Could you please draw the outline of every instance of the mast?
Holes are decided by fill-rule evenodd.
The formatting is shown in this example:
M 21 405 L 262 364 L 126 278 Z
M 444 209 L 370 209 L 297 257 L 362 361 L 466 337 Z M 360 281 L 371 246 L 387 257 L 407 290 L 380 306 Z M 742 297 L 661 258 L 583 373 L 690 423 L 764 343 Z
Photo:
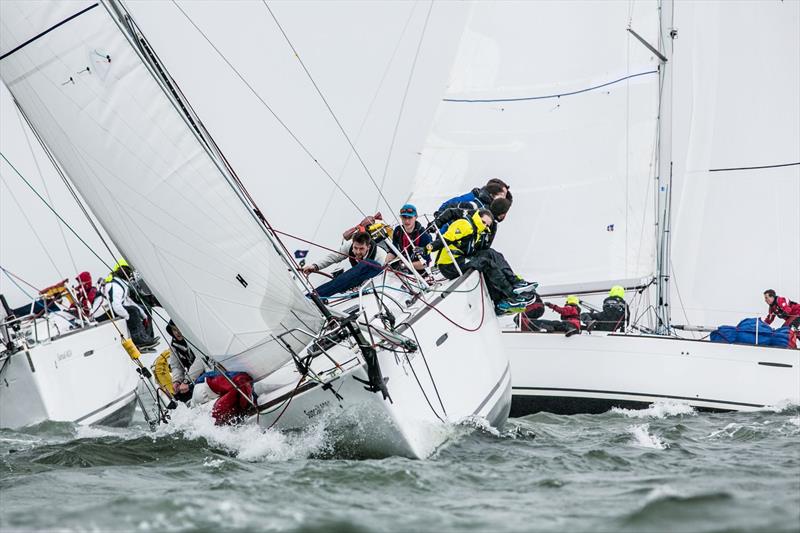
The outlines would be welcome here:
M 657 233 L 656 284 L 656 333 L 667 335 L 671 332 L 670 287 L 670 264 L 671 244 L 670 240 L 672 176 L 672 120 L 673 86 L 673 41 L 677 36 L 677 32 L 674 28 L 674 0 L 660 0 L 659 5 L 659 50 L 663 58 L 659 67 L 658 164 L 656 226 Z

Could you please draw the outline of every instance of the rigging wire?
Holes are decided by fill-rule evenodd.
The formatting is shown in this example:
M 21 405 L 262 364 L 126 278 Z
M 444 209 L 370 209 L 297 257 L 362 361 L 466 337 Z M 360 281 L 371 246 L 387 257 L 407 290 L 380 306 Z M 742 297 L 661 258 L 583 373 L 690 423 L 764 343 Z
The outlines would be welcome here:
M 24 209 L 13 191 L 4 180 L 1 182 L 5 184 L 12 199 L 20 211 L 24 219 L 28 225 L 31 231 L 50 262 L 57 275 L 63 278 L 63 274 L 54 259 L 52 255 L 39 234 L 36 227 L 30 219 L 26 210 Z
M 40 292 L 40 289 L 7 269 L 0 264 L 0 270 L 2 270 L 9 278 L 13 280 L 14 278 L 19 281 L 38 292 Z
M 382 192 L 388 172 L 399 128 L 405 108 L 407 98 L 411 85 L 426 32 L 433 6 L 433 0 L 431 0 L 422 29 L 406 84 L 398 113 L 397 119 L 395 123 L 383 172 L 379 189 L 379 192 L 383 198 Z M 376 200 L 376 210 L 378 203 Z
M 0 156 L 14 171 L 20 178 L 48 208 L 83 245 L 105 266 L 110 270 L 113 268 L 103 260 L 95 251 L 72 227 L 41 195 L 8 159 L 1 151 Z
M 300 55 L 272 10 L 266 0 L 262 0 L 262 3 L 265 7 L 274 21 L 280 32 L 291 49 L 297 60 L 336 124 L 368 177 L 377 190 L 389 210 L 394 213 L 393 208 L 386 198 L 372 175 L 363 159 L 325 96 L 303 61 Z M 427 15 L 430 16 L 430 9 Z
M 324 174 L 350 202 L 363 217 L 367 215 L 352 198 L 347 193 L 308 148 L 252 86 L 228 59 L 175 0 L 170 0 L 192 26 L 197 30 L 204 39 L 227 65 L 239 79 L 270 113 L 280 125 L 291 137 L 308 157 L 311 158 L 316 165 Z
M 438 400 L 441 407 L 446 418 L 447 417 L 447 413 L 434 378 L 431 371 L 425 355 L 416 333 L 413 327 L 409 324 L 408 326 L 412 333 L 414 337 L 418 347 L 432 384 Z M 427 401 L 427 394 L 426 399 Z M 412 368 L 413 371 L 413 365 Z
M 14 278 L 6 269 L 1 266 L 0 265 L 0 269 L 17 288 L 19 290 L 28 298 L 32 300 L 35 296 L 30 295 Z
M 35 166 L 40 179 L 43 185 L 50 202 L 53 202 L 52 197 L 43 174 L 29 137 L 28 132 L 23 121 L 22 115 L 18 106 L 17 107 L 17 117 L 24 135 L 24 137 L 30 153 L 34 161 Z M 58 223 L 58 229 L 67 252 L 75 272 L 79 272 L 76 262 L 66 238 L 62 225 Z
M 356 143 L 360 140 L 361 136 L 386 79 L 410 24 L 417 5 L 416 1 L 408 16 L 390 57 L 384 69 L 380 80 L 365 113 L 356 136 Z M 330 208 L 334 195 L 330 195 L 317 225 L 312 235 L 312 240 L 316 238 Z M 338 178 L 339 182 L 344 177 L 345 171 L 352 157 L 353 153 L 349 151 Z M 379 198 L 376 201 L 376 210 L 379 203 Z
M 116 261 L 116 255 L 108 244 L 106 238 L 95 223 L 92 217 L 76 192 L 74 187 L 61 168 L 49 148 L 34 127 L 21 107 L 17 103 L 17 108 L 20 114 L 25 120 L 40 145 L 43 149 L 53 167 L 56 171 L 66 188 L 88 222 L 112 258 L 112 261 Z

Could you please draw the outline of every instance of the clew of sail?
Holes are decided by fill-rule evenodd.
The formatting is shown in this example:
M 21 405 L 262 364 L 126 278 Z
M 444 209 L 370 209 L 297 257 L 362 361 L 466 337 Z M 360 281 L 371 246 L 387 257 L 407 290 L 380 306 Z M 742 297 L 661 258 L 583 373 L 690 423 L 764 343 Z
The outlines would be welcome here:
M 215 157 L 187 123 L 115 20 L 110 7 L 104 3 L 3 1 L 0 5 L 0 76 L 121 252 L 143 275 L 169 313 L 201 351 L 217 359 L 229 369 L 247 371 L 256 379 L 273 371 L 291 357 L 275 336 L 291 331 L 284 339 L 296 349 L 307 343 L 308 336 L 296 330 L 315 331 L 322 322 L 288 266 Z M 263 169 L 266 176 L 279 169 Z

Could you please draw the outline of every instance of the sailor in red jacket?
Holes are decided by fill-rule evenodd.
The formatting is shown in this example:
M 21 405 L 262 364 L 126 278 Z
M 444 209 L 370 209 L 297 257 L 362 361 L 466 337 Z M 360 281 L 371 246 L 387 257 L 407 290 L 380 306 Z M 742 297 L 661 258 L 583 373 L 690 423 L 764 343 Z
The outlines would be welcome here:
M 566 300 L 566 305 L 562 307 L 556 305 L 549 302 L 544 304 L 561 316 L 561 321 L 547 320 L 539 320 L 538 323 L 543 329 L 550 331 L 564 331 L 567 337 L 580 333 L 581 329 L 579 299 L 574 295 L 569 295 Z
M 777 296 L 775 290 L 769 289 L 764 292 L 764 300 L 769 306 L 768 316 L 764 320 L 767 324 L 771 324 L 776 316 L 784 320 L 783 327 L 793 327 L 800 330 L 800 304 L 783 297 Z

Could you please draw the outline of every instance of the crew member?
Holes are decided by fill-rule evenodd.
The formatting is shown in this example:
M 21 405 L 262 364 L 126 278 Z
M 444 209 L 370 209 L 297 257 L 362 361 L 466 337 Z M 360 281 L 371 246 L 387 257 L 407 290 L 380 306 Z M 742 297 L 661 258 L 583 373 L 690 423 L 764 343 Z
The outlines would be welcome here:
M 469 192 L 459 196 L 454 197 L 442 203 L 434 215 L 437 216 L 447 208 L 455 207 L 459 207 L 463 209 L 475 209 L 488 208 L 494 199 L 501 198 L 509 198 L 510 194 L 509 186 L 502 180 L 498 178 L 491 178 L 484 187 L 476 187 Z
M 519 325 L 521 331 L 538 331 L 543 329 L 539 320 L 543 315 L 545 311 L 545 306 L 540 296 L 534 293 L 534 300 L 525 307 L 525 311 L 514 317 L 515 324 Z
M 357 287 L 367 280 L 380 274 L 386 261 L 386 252 L 375 243 L 370 234 L 361 230 L 353 235 L 351 241 L 345 241 L 337 252 L 333 252 L 316 263 L 303 267 L 302 272 L 306 274 L 319 271 L 331 265 L 345 261 L 349 262 L 350 268 L 330 281 L 316 288 L 316 293 L 321 297 L 328 297 Z
M 800 330 L 800 304 L 781 296 L 777 296 L 773 289 L 769 289 L 764 292 L 764 299 L 769 307 L 768 314 L 764 320 L 767 324 L 771 324 L 774 320 L 776 316 L 784 320 L 783 327 L 793 327 Z
M 549 320 L 542 320 L 538 321 L 539 325 L 544 329 L 548 331 L 563 331 L 567 337 L 580 333 L 581 329 L 579 299 L 576 295 L 571 295 L 566 298 L 566 305 L 562 307 L 548 302 L 545 305 L 560 315 L 561 321 Z
M 202 358 L 196 356 L 189 344 L 176 324 L 171 319 L 165 328 L 171 339 L 170 345 L 171 351 L 169 363 L 172 375 L 174 394 L 174 398 L 185 403 L 191 399 L 195 379 L 208 370 Z
M 611 332 L 624 330 L 629 320 L 629 308 L 624 299 L 625 290 L 622 286 L 616 285 L 611 288 L 606 298 L 604 299 L 602 311 L 593 311 L 581 314 L 581 319 L 586 325 L 587 330 L 607 331 Z
M 490 296 L 495 304 L 495 313 L 500 314 L 522 312 L 527 304 L 533 298 L 515 293 L 513 284 L 497 262 L 496 254 L 484 246 L 488 238 L 493 217 L 488 209 L 479 209 L 469 217 L 460 218 L 452 223 L 443 235 L 429 246 L 430 251 L 440 250 L 436 263 L 441 273 L 448 279 L 456 279 L 459 275 L 458 265 L 462 273 L 470 268 L 483 273 Z
M 426 249 L 432 241 L 431 235 L 425 231 L 421 224 L 417 220 L 417 208 L 411 204 L 406 204 L 400 209 L 401 224 L 394 229 L 392 237 L 392 242 L 395 248 L 402 253 L 420 274 L 424 274 L 426 266 L 430 263 L 430 256 Z M 389 252 L 385 263 L 397 268 L 402 269 L 404 265 L 397 258 L 393 252 Z
M 133 278 L 133 271 L 127 264 L 114 270 L 111 281 L 105 284 L 106 299 L 115 315 L 124 318 L 127 324 L 130 336 L 139 349 L 145 351 L 152 349 L 157 345 L 159 339 L 148 333 L 145 321 L 149 319 L 144 310 L 131 299 L 130 288 L 128 280 Z
M 252 377 L 248 374 L 243 372 L 225 372 L 224 376 L 220 371 L 203 372 L 197 379 L 195 384 L 205 383 L 212 392 L 218 396 L 212 408 L 212 416 L 215 420 L 215 425 L 223 425 L 234 424 L 240 421 L 246 416 L 255 412 L 256 399 L 253 393 Z
M 500 222 L 504 220 L 511 206 L 511 201 L 506 198 L 498 198 L 492 201 L 489 211 L 492 213 L 493 222 L 489 229 L 489 236 L 481 241 L 478 245 L 478 249 L 486 250 L 487 254 L 491 256 L 491 261 L 500 271 L 512 285 L 516 294 L 533 293 L 539 284 L 535 282 L 528 282 L 514 272 L 503 254 L 491 248 Z M 429 229 L 437 227 L 448 227 L 450 223 L 460 218 L 470 218 L 477 210 L 459 207 L 451 207 L 446 209 L 438 215 Z

